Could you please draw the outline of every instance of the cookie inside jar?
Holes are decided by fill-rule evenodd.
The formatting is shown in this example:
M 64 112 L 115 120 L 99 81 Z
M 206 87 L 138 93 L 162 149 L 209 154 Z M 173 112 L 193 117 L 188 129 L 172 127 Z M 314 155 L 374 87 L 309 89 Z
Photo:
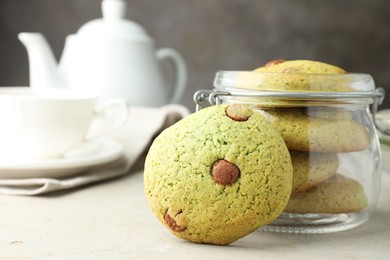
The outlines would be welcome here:
M 370 217 L 377 202 L 380 186 L 380 169 L 381 161 L 378 140 L 369 107 L 378 97 L 374 82 L 370 74 L 350 73 L 336 66 L 316 61 L 300 60 L 288 61 L 278 60 L 272 61 L 253 71 L 222 71 L 217 73 L 214 82 L 214 90 L 210 96 L 216 103 L 240 103 L 249 104 L 256 111 L 267 117 L 281 135 L 289 150 L 293 168 L 293 184 L 289 202 L 280 217 L 262 230 L 287 233 L 326 233 L 345 230 L 358 226 L 366 221 Z
M 364 179 L 364 174 L 351 169 L 354 161 L 348 158 L 360 154 L 364 154 L 366 150 L 370 148 L 370 137 L 368 129 L 364 125 L 364 120 L 358 111 L 350 111 L 343 108 L 321 107 L 303 107 L 295 108 L 276 109 L 266 108 L 257 110 L 263 114 L 266 114 L 282 136 L 290 152 L 293 166 L 293 187 L 290 200 L 284 212 L 302 214 L 345 214 L 364 211 L 368 206 L 368 199 L 363 185 Z

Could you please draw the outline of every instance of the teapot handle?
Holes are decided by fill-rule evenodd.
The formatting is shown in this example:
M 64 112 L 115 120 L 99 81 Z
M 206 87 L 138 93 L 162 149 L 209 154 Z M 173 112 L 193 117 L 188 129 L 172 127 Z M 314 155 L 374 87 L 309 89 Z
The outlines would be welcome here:
M 156 51 L 157 60 L 161 63 L 166 59 L 171 60 L 174 68 L 175 81 L 174 87 L 171 93 L 172 93 L 168 100 L 168 103 L 175 103 L 180 99 L 184 92 L 186 84 L 187 78 L 187 72 L 186 65 L 184 60 L 178 52 L 172 49 L 168 48 L 161 48 Z

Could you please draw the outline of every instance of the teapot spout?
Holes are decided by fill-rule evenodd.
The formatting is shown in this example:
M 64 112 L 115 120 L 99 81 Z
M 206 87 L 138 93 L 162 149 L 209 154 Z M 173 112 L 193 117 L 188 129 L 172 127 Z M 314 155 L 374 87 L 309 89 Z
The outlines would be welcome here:
M 30 85 L 33 88 L 38 89 L 42 89 L 54 87 L 65 87 L 65 79 L 60 73 L 57 64 L 56 60 L 50 47 L 47 41 L 41 33 L 27 33 L 23 32 L 18 34 L 18 38 L 23 44 L 26 47 L 29 61 Z

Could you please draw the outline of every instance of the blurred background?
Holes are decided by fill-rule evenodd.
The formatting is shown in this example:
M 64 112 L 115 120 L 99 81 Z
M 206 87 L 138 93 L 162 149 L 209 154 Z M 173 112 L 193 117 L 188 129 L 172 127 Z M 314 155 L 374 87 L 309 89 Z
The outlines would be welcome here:
M 322 61 L 339 66 L 350 72 L 368 73 L 373 76 L 377 86 L 383 86 L 389 93 L 382 108 L 390 107 L 390 0 L 329 0 L 325 1 L 319 0 L 206 0 L 128 0 L 127 17 L 143 26 L 155 42 L 156 48 L 167 47 L 173 48 L 180 52 L 186 62 L 188 70 L 187 90 L 179 102 L 194 111 L 193 95 L 196 90 L 211 88 L 215 72 L 219 70 L 251 70 L 273 59 L 309 59 Z M 57 59 L 61 56 L 65 38 L 69 34 L 75 33 L 81 25 L 93 19 L 101 17 L 101 0 L 0 0 L 0 86 L 19 86 L 28 85 L 29 79 L 27 52 L 17 38 L 18 32 L 42 32 L 52 47 Z

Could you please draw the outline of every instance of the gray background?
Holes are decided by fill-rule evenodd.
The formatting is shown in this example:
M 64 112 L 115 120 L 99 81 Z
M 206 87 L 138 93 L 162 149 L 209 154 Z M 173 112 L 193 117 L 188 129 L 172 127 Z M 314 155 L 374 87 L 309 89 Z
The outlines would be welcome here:
M 170 47 L 179 51 L 186 61 L 189 73 L 186 93 L 180 102 L 193 110 L 194 106 L 192 99 L 193 93 L 199 89 L 211 88 L 215 72 L 219 70 L 250 70 L 259 66 L 270 60 L 279 58 L 288 59 L 310 59 L 323 61 L 342 67 L 350 72 L 362 72 L 372 74 L 378 86 L 384 86 L 390 93 L 390 1 L 382 0 L 297 0 L 293 1 L 281 0 L 128 0 L 127 18 L 141 24 L 155 41 L 157 48 Z M 66 35 L 76 32 L 81 25 L 92 19 L 101 17 L 100 0 L 0 0 L 0 86 L 28 85 L 28 63 L 26 51 L 17 38 L 18 32 L 41 32 L 45 35 L 52 47 L 57 58 L 61 55 Z M 385 101 L 385 107 L 390 107 L 390 95 Z

